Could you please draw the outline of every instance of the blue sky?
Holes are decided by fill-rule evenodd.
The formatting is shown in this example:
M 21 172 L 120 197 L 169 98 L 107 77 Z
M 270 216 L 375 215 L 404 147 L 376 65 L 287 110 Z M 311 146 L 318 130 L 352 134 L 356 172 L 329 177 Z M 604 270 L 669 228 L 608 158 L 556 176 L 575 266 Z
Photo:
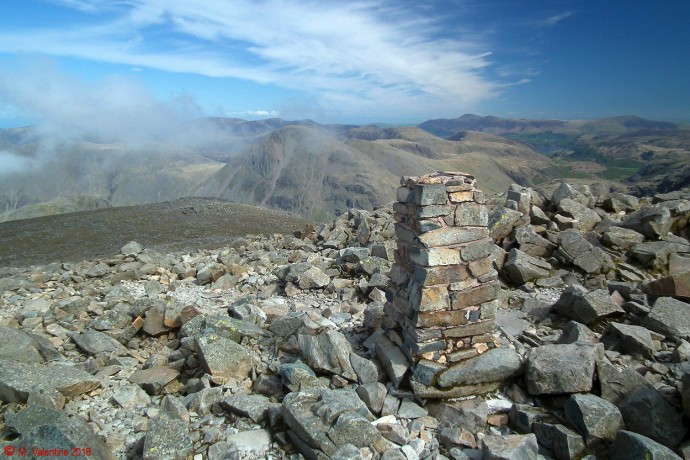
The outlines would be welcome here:
M 324 123 L 418 123 L 431 118 L 452 118 L 468 113 L 519 118 L 587 119 L 627 114 L 672 121 L 690 121 L 690 2 L 686 0 L 647 1 L 508 0 L 374 1 L 193 0 L 1 0 L 0 5 L 0 127 L 62 119 L 75 125 L 86 117 L 147 117 L 169 111 L 188 116 L 225 116 L 252 119 L 276 116 L 288 119 L 310 118 Z

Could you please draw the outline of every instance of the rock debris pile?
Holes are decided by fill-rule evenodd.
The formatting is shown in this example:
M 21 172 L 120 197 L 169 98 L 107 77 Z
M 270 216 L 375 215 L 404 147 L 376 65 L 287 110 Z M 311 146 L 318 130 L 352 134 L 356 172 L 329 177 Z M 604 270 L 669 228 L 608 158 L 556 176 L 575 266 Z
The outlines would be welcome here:
M 648 458 L 663 459 L 690 458 L 687 423 L 690 414 L 689 191 L 682 191 L 641 199 L 626 195 L 594 196 L 587 187 L 562 184 L 551 194 L 514 185 L 488 215 L 488 232 L 494 244 L 486 244 L 502 289 L 496 294 L 495 329 L 482 331 L 485 346 L 420 351 L 415 367 L 390 335 L 388 304 L 402 282 L 391 264 L 410 259 L 400 258 L 392 209 L 352 210 L 327 225 L 314 225 L 294 235 L 248 236 L 228 241 L 227 247 L 190 253 L 161 253 L 131 242 L 112 258 L 0 270 L 0 390 L 3 449 L 67 449 L 85 458 L 208 459 L 302 458 L 315 459 L 507 459 Z M 438 388 L 466 388 L 461 398 L 431 397 L 414 384 L 425 380 Z

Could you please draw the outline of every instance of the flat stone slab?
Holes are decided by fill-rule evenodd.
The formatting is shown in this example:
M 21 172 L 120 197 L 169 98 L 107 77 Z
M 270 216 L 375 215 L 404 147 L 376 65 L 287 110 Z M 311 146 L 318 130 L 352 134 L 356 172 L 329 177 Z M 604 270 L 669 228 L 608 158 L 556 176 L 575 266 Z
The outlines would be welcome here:
M 654 331 L 678 339 L 686 339 L 690 338 L 690 304 L 681 301 L 670 297 L 662 297 L 657 300 L 648 316 L 644 320 L 644 325 Z
M 685 299 L 690 299 L 690 270 L 674 274 L 660 279 L 651 281 L 643 285 L 642 288 L 645 293 L 657 296 L 666 296 L 677 297 Z
M 410 367 L 410 363 L 400 349 L 385 336 L 381 336 L 376 340 L 375 351 L 376 356 L 394 385 L 398 387 L 405 377 Z
M 552 268 L 551 264 L 539 258 L 531 256 L 518 249 L 512 248 L 510 252 L 504 268 L 511 280 L 517 285 L 521 285 L 527 282 L 542 278 L 548 277 Z
M 601 341 L 607 350 L 613 350 L 617 351 L 644 359 L 652 359 L 654 354 L 654 346 L 651 335 L 649 330 L 641 326 L 630 325 L 619 323 L 610 323 L 604 331 L 601 337 Z
M 597 369 L 598 377 L 601 389 L 601 397 L 612 403 L 617 405 L 621 401 L 630 393 L 636 389 L 642 387 L 646 387 L 651 385 L 644 377 L 633 369 L 629 368 L 623 368 L 619 369 L 605 359 L 597 362 Z
M 533 434 L 525 435 L 507 435 L 503 436 L 495 435 L 488 435 L 481 439 L 483 460 L 537 460 L 538 450 L 537 437 Z
M 145 407 L 151 402 L 149 395 L 138 385 L 133 384 L 131 385 L 125 385 L 115 390 L 113 396 L 113 400 L 121 407 L 126 410 L 135 410 L 138 406 Z
M 14 361 L 0 360 L 0 400 L 10 402 L 25 403 L 32 392 L 44 389 L 55 389 L 67 397 L 80 395 L 101 386 L 101 382 L 93 376 L 73 366 L 64 365 L 42 366 L 37 366 Z
M 418 237 L 418 241 L 424 248 L 434 248 L 462 244 L 486 238 L 490 235 L 486 227 L 446 227 L 440 229 L 431 231 L 423 234 Z
M 271 435 L 266 429 L 259 429 L 257 430 L 252 430 L 244 431 L 227 436 L 227 441 L 234 444 L 237 448 L 238 452 L 245 454 L 261 455 L 266 453 L 270 449 L 271 443 Z
M 509 348 L 496 348 L 487 351 L 475 357 L 462 361 L 439 375 L 438 384 L 441 388 L 448 388 L 463 385 L 475 385 L 487 382 L 494 382 L 507 380 L 520 374 L 522 370 L 522 361 L 520 355 Z
M 567 289 L 563 293 L 555 305 L 553 311 L 560 315 L 574 320 L 583 324 L 588 325 L 600 319 L 616 315 L 623 315 L 625 312 L 612 298 L 607 289 L 601 289 L 583 293 L 575 289 Z
M 539 422 L 535 422 L 532 427 L 533 432 L 537 437 L 538 442 L 551 450 L 555 455 L 555 459 L 574 459 L 579 457 L 586 447 L 583 438 L 577 433 L 563 425 Z
M 601 221 L 601 217 L 592 209 L 572 199 L 567 198 L 562 200 L 558 204 L 558 209 L 562 212 L 578 221 L 578 227 L 580 231 L 584 233 L 589 231 Z
M 237 395 L 231 396 L 222 401 L 222 405 L 233 412 L 250 418 L 256 423 L 263 421 L 268 415 L 269 407 L 273 404 L 269 398 L 265 396 L 256 394 L 250 394 L 248 395 Z
M 642 243 L 645 236 L 631 229 L 623 228 L 614 226 L 602 234 L 602 242 L 607 245 L 615 248 L 619 248 L 626 251 L 636 244 Z
M 573 229 L 569 229 L 559 233 L 558 239 L 559 245 L 557 252 L 564 261 L 572 264 L 591 274 L 603 272 L 615 268 L 613 261 L 605 252 L 589 243 L 579 231 Z
M 150 395 L 160 394 L 165 386 L 179 376 L 179 372 L 176 370 L 166 366 L 155 366 L 150 368 L 135 371 L 129 378 L 129 381 L 138 385 Z
M 670 211 L 662 207 L 645 207 L 627 216 L 620 226 L 626 228 L 630 228 L 642 234 L 651 239 L 657 239 L 662 236 L 665 236 L 671 228 L 672 223 Z
M 2 337 L 0 344 L 0 359 L 3 359 L 28 363 L 42 363 L 46 361 L 40 352 L 35 339 L 25 332 L 11 327 L 0 325 L 0 337 Z
M 76 343 L 78 347 L 87 353 L 94 355 L 103 353 L 106 354 L 125 355 L 128 349 L 114 338 L 102 332 L 91 329 L 88 329 L 72 336 L 72 340 Z

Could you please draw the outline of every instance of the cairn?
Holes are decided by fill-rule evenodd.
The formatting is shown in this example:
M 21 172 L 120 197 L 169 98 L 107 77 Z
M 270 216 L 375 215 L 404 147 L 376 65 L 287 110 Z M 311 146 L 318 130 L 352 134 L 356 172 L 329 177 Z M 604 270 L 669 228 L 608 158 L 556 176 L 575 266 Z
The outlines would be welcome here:
M 460 172 L 440 172 L 417 177 L 402 177 L 394 210 L 397 249 L 391 273 L 392 291 L 384 310 L 386 337 L 402 351 L 414 370 L 411 382 L 415 391 L 425 397 L 446 397 L 445 392 L 436 392 L 432 388 L 440 374 L 457 363 L 473 358 L 496 346 L 494 319 L 500 287 L 493 266 L 492 243 L 488 229 L 488 214 L 483 192 L 477 189 L 474 177 Z

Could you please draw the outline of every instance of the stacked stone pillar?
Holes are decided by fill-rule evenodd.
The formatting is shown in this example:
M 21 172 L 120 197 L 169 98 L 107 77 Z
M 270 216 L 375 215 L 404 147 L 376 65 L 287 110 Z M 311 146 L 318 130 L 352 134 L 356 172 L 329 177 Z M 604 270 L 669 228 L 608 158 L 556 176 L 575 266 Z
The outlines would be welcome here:
M 482 192 L 476 188 L 476 180 L 468 174 L 456 172 L 440 172 L 417 177 L 403 177 L 394 206 L 397 247 L 391 278 L 393 285 L 391 301 L 386 303 L 384 324 L 388 338 L 400 348 L 415 369 L 415 376 L 430 372 L 436 376 L 445 369 L 495 347 L 494 318 L 500 286 L 493 266 L 492 245 L 488 229 L 488 212 Z M 417 378 L 425 385 L 433 385 L 435 379 L 422 377 Z

